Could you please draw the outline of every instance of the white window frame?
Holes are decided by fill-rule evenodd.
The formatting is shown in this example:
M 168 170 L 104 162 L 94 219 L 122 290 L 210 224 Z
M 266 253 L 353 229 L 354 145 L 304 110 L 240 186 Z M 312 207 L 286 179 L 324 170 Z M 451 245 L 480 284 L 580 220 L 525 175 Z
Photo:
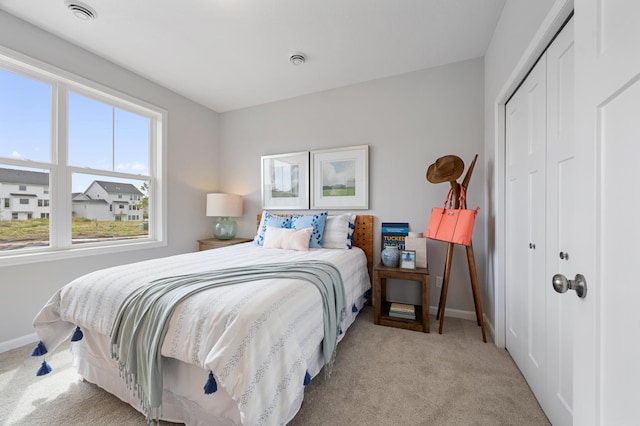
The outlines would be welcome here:
M 10 166 L 27 167 L 50 170 L 50 189 L 55 188 L 50 199 L 50 216 L 50 246 L 29 248 L 12 251 L 0 252 L 0 266 L 14 265 L 113 253 L 134 250 L 143 250 L 166 246 L 167 226 L 167 184 L 166 180 L 167 136 L 167 111 L 161 108 L 9 49 L 0 46 L 0 67 L 52 85 L 51 159 L 51 163 L 2 157 L 2 164 Z M 131 174 L 80 167 L 74 167 L 67 164 L 67 143 L 58 143 L 58 140 L 67 141 L 67 95 L 71 91 L 150 118 L 149 195 L 149 235 L 146 239 L 97 242 L 72 245 L 71 217 L 72 213 L 71 176 L 78 172 L 109 177 L 131 179 Z

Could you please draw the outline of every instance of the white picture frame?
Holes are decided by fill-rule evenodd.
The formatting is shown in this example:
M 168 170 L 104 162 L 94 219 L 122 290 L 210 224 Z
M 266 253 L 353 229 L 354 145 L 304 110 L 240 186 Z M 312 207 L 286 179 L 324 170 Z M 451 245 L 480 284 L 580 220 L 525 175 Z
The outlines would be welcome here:
M 369 149 L 368 145 L 361 145 L 348 147 L 332 149 L 314 150 L 310 152 L 310 158 L 312 182 L 311 189 L 311 209 L 345 209 L 352 210 L 361 209 L 365 210 L 369 208 Z
M 262 194 L 262 208 L 272 210 L 293 210 L 298 209 L 309 210 L 309 188 L 310 184 L 309 163 L 309 151 L 301 152 L 261 156 Z

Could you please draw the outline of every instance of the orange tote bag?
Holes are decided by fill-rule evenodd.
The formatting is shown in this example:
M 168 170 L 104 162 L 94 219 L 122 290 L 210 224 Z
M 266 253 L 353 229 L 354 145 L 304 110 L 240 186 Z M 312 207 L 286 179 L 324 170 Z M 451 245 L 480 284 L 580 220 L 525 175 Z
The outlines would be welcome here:
M 445 201 L 443 208 L 432 208 L 431 216 L 429 222 L 426 232 L 426 237 L 431 239 L 470 246 L 476 217 L 479 207 L 473 210 L 464 208 L 466 205 L 464 188 L 460 185 L 460 208 L 456 209 L 452 208 L 453 188 L 450 189 Z

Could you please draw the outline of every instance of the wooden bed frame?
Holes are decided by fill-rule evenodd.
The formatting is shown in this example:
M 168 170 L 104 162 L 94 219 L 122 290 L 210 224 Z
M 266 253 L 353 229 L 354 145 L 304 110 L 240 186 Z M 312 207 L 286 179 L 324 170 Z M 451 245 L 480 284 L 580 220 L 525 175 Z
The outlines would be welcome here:
M 355 228 L 353 236 L 353 245 L 363 250 L 367 259 L 367 264 L 370 280 L 373 280 L 373 233 L 374 217 L 371 215 L 356 215 L 354 224 Z M 259 227 L 262 215 L 258 213 L 256 227 Z M 273 213 L 269 213 L 276 216 L 287 216 L 290 214 L 284 213 Z

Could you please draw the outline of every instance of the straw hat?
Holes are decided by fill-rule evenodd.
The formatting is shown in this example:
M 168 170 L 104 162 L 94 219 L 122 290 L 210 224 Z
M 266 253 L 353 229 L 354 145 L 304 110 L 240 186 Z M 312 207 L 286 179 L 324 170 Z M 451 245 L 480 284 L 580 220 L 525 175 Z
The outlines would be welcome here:
M 427 180 L 432 183 L 438 183 L 457 180 L 461 175 L 464 170 L 464 163 L 462 159 L 454 155 L 447 155 L 437 159 L 434 163 L 429 166 L 426 175 Z

